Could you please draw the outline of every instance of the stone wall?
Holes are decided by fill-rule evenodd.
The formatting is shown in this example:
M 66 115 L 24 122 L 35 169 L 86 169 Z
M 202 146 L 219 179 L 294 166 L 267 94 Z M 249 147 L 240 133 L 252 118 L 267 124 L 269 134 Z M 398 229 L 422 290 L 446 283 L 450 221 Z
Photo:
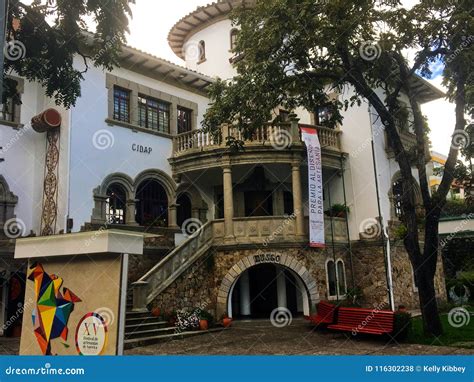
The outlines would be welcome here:
M 386 279 L 384 254 L 380 243 L 370 242 L 358 242 L 353 245 L 353 258 L 354 279 L 351 270 L 351 257 L 346 247 L 338 246 L 334 250 L 330 247 L 323 250 L 308 248 L 268 248 L 264 251 L 256 248 L 229 249 L 217 248 L 211 249 L 206 256 L 194 264 L 183 274 L 163 293 L 158 296 L 152 303 L 153 307 L 158 307 L 164 311 L 171 311 L 185 308 L 202 307 L 215 314 L 221 315 L 223 296 L 219 296 L 219 290 L 225 278 L 230 274 L 236 274 L 232 268 L 243 259 L 259 254 L 281 254 L 296 260 L 308 270 L 311 278 L 316 282 L 318 295 L 321 300 L 328 300 L 326 273 L 326 261 L 330 259 L 343 259 L 345 264 L 347 288 L 358 287 L 362 292 L 361 304 L 366 307 L 379 306 L 384 303 L 388 309 L 388 297 Z M 416 309 L 418 305 L 418 296 L 414 289 L 411 266 L 403 246 L 395 244 L 392 248 L 392 265 L 394 285 L 394 294 L 396 307 L 402 304 L 411 309 Z M 446 300 L 446 292 L 444 287 L 442 266 L 440 261 L 436 278 L 436 286 L 439 300 Z

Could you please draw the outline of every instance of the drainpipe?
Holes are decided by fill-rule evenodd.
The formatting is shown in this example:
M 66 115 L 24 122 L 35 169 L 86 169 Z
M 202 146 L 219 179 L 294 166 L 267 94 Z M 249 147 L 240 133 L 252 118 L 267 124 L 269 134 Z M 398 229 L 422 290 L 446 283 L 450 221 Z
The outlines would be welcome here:
M 328 181 L 328 198 L 330 214 L 331 235 L 333 256 L 335 277 L 336 285 L 336 298 L 338 302 L 339 300 L 339 285 L 337 267 L 336 256 L 335 252 L 334 231 L 333 219 L 331 210 L 332 206 L 330 189 L 330 185 Z M 328 291 L 328 297 L 329 295 L 329 289 Z M 328 272 L 328 276 L 329 278 L 329 274 Z
M 346 225 L 347 237 L 348 243 L 348 247 L 350 258 L 351 276 L 352 286 L 354 290 L 356 286 L 355 281 L 355 279 L 353 261 L 352 245 L 351 244 L 350 231 L 348 218 L 348 214 L 346 213 L 345 221 Z M 344 201 L 344 204 L 347 208 L 347 202 L 345 182 L 345 172 L 344 157 L 341 153 L 340 160 L 342 175 L 342 181 Z
M 388 227 L 385 226 L 385 221 L 382 214 L 378 174 L 377 166 L 376 161 L 376 152 L 374 138 L 373 124 L 371 107 L 369 106 L 368 110 L 370 123 L 371 135 L 371 142 L 373 166 L 374 170 L 375 178 L 375 183 L 377 199 L 377 206 L 380 220 L 381 230 L 381 237 L 382 247 L 384 254 L 384 258 L 386 269 L 386 273 L 388 296 L 390 308 L 393 312 L 395 309 L 393 290 L 393 285 L 391 263 L 391 257 L 390 238 L 388 232 Z

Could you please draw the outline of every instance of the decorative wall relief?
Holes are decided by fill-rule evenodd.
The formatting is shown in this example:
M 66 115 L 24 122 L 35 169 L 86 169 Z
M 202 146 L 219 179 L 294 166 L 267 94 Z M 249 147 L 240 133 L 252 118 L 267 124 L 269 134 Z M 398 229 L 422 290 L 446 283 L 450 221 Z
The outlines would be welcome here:
M 48 236 L 56 233 L 57 213 L 58 185 L 59 158 L 60 142 L 60 133 L 61 117 L 58 111 L 54 109 L 48 109 L 33 118 L 31 122 L 33 129 L 37 132 L 42 133 L 46 132 L 47 136 L 43 193 L 42 211 L 40 232 L 41 236 Z

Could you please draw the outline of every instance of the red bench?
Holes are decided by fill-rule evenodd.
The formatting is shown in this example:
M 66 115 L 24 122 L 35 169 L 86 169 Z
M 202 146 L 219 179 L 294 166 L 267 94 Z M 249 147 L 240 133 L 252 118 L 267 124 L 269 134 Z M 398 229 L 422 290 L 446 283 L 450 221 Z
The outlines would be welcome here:
M 334 321 L 335 314 L 337 310 L 336 306 L 330 303 L 324 301 L 320 301 L 316 306 L 317 310 L 317 314 L 313 315 L 309 318 L 312 323 L 316 325 L 323 324 L 332 324 Z
M 344 331 L 350 331 L 354 335 L 358 333 L 364 333 L 381 335 L 390 333 L 393 331 L 394 323 L 394 312 L 390 311 L 384 311 L 373 309 L 349 308 L 339 308 L 338 311 L 337 320 L 336 324 L 327 326 L 330 329 L 334 329 Z

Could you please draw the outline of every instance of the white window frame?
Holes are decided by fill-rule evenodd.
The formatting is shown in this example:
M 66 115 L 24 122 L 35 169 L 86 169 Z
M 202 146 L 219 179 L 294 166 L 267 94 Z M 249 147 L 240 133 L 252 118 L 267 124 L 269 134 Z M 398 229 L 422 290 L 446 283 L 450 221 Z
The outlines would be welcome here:
M 345 265 L 344 260 L 341 258 L 337 258 L 335 262 L 334 259 L 327 259 L 325 263 L 326 282 L 327 288 L 327 296 L 328 300 L 337 300 L 339 295 L 339 299 L 346 299 L 347 295 L 347 277 Z M 329 277 L 328 266 L 329 262 L 333 262 L 334 264 L 335 271 L 336 287 L 336 295 L 330 295 Z M 346 292 L 345 294 L 341 294 L 339 288 L 339 279 L 337 267 L 338 262 L 342 262 L 344 275 L 344 285 Z

